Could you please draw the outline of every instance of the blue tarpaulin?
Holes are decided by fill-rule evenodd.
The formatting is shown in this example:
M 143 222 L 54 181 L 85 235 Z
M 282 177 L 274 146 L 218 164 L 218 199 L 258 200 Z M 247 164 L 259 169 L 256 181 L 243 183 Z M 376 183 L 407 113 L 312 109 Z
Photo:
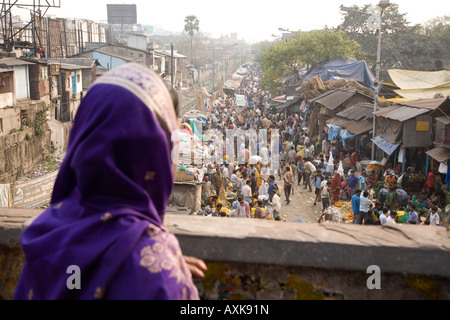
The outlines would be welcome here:
M 343 142 L 345 148 L 346 140 L 351 139 L 355 137 L 355 135 L 351 134 L 349 131 L 338 126 L 337 125 L 327 124 L 328 128 L 329 128 L 328 133 L 328 140 L 332 141 L 333 140 L 337 138 L 340 138 Z
M 375 81 L 375 77 L 367 65 L 365 61 L 359 61 L 351 58 L 347 60 L 343 58 L 336 58 L 320 62 L 314 65 L 308 73 L 304 76 L 304 81 L 307 81 L 316 76 L 320 77 L 322 81 L 326 81 L 340 78 L 344 78 L 354 80 L 367 86 L 373 90 L 373 82 Z
M 447 165 L 447 172 L 445 182 L 447 184 L 449 184 L 450 180 L 450 166 L 448 163 Z
M 340 135 L 343 142 L 343 146 L 346 147 L 346 140 L 355 138 L 357 136 L 352 134 L 347 130 L 345 129 L 341 129 L 340 131 Z
M 380 137 L 376 137 L 372 139 L 373 144 L 374 143 L 387 154 L 390 156 L 391 156 L 400 145 L 401 144 L 392 144 L 385 140 Z
M 327 124 L 328 128 L 329 128 L 328 133 L 328 140 L 330 141 L 334 140 L 339 137 L 339 133 L 341 128 L 340 127 L 335 125 Z

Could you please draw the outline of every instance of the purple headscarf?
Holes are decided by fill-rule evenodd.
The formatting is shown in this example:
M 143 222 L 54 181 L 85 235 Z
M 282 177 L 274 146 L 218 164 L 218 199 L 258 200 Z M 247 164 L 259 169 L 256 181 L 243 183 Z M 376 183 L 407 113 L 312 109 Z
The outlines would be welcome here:
M 78 109 L 70 136 L 67 152 L 54 187 L 51 204 L 23 233 L 21 242 L 25 255 L 25 262 L 15 294 L 15 299 L 51 300 L 56 299 L 154 299 L 159 300 L 198 299 L 198 293 L 184 259 L 177 239 L 163 227 L 163 218 L 173 186 L 170 136 L 177 128 L 177 119 L 170 94 L 164 83 L 153 71 L 136 64 L 128 64 L 110 71 L 100 78 L 89 90 Z M 73 284 L 80 279 L 81 289 L 73 288 Z M 77 274 L 71 266 L 79 268 L 79 278 Z

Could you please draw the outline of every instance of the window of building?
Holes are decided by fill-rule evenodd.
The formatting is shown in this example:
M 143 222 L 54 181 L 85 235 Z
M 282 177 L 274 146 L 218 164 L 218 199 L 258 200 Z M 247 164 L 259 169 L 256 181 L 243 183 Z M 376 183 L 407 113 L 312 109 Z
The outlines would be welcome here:
M 48 79 L 48 69 L 46 68 L 42 68 L 41 73 L 42 71 L 42 79 Z

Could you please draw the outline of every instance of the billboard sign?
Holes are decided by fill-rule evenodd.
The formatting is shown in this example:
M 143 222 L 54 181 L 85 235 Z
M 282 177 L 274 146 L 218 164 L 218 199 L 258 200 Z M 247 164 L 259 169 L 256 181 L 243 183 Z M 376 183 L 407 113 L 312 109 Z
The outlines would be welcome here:
M 38 209 L 50 203 L 52 192 L 53 192 L 54 184 L 58 174 L 58 172 L 54 172 L 38 178 L 28 181 L 23 182 L 14 186 L 14 193 L 13 208 L 25 208 L 29 209 L 34 208 Z
M 137 24 L 137 6 L 134 4 L 107 4 L 107 10 L 108 22 L 109 24 L 124 25 L 130 25 Z

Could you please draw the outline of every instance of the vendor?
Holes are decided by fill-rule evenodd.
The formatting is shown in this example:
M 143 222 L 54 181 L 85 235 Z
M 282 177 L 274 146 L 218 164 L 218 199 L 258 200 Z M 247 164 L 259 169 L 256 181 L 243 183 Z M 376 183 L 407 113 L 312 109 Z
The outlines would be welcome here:
M 367 180 L 367 184 L 372 186 L 376 184 L 378 180 L 378 176 L 375 170 L 372 170 L 370 175 L 369 176 Z

